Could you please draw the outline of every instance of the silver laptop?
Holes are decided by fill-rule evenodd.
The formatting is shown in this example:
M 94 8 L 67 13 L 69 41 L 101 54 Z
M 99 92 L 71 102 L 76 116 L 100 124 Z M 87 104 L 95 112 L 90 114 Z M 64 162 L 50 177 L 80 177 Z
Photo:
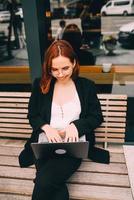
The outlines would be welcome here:
M 88 141 L 82 141 L 78 142 L 74 142 L 52 143 L 31 143 L 31 146 L 34 153 L 36 159 L 40 159 L 47 158 L 51 157 L 55 155 L 68 155 L 79 158 L 86 158 L 88 157 L 88 153 L 89 143 Z

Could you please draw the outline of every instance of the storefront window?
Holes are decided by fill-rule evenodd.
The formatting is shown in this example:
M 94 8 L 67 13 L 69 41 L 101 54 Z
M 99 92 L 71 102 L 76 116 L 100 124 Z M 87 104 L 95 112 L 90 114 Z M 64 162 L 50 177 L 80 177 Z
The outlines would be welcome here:
M 27 52 L 26 39 L 24 23 L 23 10 L 20 1 L 14 0 L 9 1 L 11 0 L 6 1 L 2 0 L 0 2 L 0 64 L 1 66 L 5 66 L 28 65 L 28 57 Z
M 134 48 L 133 44 L 134 42 L 134 29 L 133 14 L 134 10 L 133 6 L 132 1 L 128 1 L 127 5 L 122 3 L 122 0 L 119 0 L 115 3 L 119 6 L 114 5 L 114 2 L 106 0 L 100 0 L 102 1 L 94 0 L 75 0 L 71 1 L 67 0 L 61 0 L 57 1 L 55 0 L 51 0 L 52 25 L 52 36 L 53 40 L 57 38 L 57 34 L 58 34 L 57 30 L 60 26 L 60 20 L 64 20 L 67 27 L 70 24 L 75 24 L 79 29 L 82 35 L 81 40 L 81 46 L 80 48 L 87 52 L 94 55 L 95 63 L 93 64 L 99 65 L 105 62 L 109 62 L 113 64 L 129 64 L 127 65 L 133 64 Z

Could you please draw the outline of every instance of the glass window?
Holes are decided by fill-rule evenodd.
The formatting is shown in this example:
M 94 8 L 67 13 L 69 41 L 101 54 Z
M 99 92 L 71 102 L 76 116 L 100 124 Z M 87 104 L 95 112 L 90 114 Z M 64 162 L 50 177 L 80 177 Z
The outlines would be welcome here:
M 108 7 L 112 5 L 112 3 L 110 2 L 105 6 Z
M 59 37 L 64 39 L 68 39 L 75 47 L 86 50 L 86 51 L 94 56 L 94 64 L 101 64 L 105 62 L 110 62 L 114 64 L 133 64 L 133 60 L 134 52 L 133 45 L 134 39 L 133 34 L 131 34 L 132 27 L 134 26 L 133 21 L 133 14 L 128 14 L 128 12 L 121 13 L 110 11 L 113 13 L 108 13 L 108 7 L 112 5 L 112 2 L 104 1 L 92 0 L 82 0 L 84 1 L 76 0 L 71 1 L 63 0 L 59 0 L 60 4 L 56 1 L 51 1 L 52 20 L 51 21 L 52 41 Z M 117 1 L 114 3 L 118 6 L 130 4 L 128 0 L 124 1 Z M 66 26 L 60 27 L 60 21 L 64 21 Z M 73 25 L 68 27 L 71 24 L 75 24 L 77 31 L 73 31 Z M 106 44 L 108 41 L 112 44 L 111 46 Z M 122 18 L 122 14 L 123 15 L 129 15 L 127 16 Z M 54 15 L 57 10 L 58 15 Z M 102 11 L 104 16 L 101 17 Z M 104 5 L 108 5 L 106 6 L 104 11 Z M 77 33 L 77 37 L 73 36 Z M 62 12 L 58 12 L 59 9 Z M 56 36 L 59 34 L 60 32 L 60 36 Z M 77 46 L 79 43 L 79 47 Z
M 130 1 L 118 1 L 120 2 L 116 2 L 115 1 L 114 6 L 119 6 L 126 5 L 130 4 Z
M 24 23 L 23 15 L 23 11 L 21 3 L 18 1 L 1 1 L 0 8 L 0 56 L 0 65 L 6 65 L 11 66 L 20 65 L 20 66 L 24 65 L 28 65 L 28 60 L 26 43 L 26 39 Z

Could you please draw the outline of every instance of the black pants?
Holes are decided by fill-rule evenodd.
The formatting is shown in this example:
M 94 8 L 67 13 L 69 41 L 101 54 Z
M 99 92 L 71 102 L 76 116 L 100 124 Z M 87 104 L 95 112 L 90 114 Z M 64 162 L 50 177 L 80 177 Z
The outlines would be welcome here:
M 33 191 L 32 200 L 69 200 L 69 195 L 68 190 L 66 185 L 66 181 L 77 169 L 80 165 L 81 163 L 81 159 L 71 157 L 67 156 L 60 155 L 56 156 L 47 160 L 48 161 L 39 160 L 36 165 L 37 171 L 35 182 L 34 190 Z

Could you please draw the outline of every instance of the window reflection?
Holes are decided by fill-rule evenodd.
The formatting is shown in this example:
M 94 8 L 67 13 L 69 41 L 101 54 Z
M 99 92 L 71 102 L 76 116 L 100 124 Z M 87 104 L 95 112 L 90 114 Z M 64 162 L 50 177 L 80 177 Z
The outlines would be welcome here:
M 20 1 L 15 0 L 11 0 L 3 1 L 5 0 L 1 1 L 0 2 L 0 56 L 0 64 L 3 65 L 27 65 L 28 63 L 28 59 L 26 45 L 26 41 L 24 25 L 23 14 L 23 10 Z M 20 61 L 21 59 L 21 63 Z
M 116 6 L 118 3 L 118 13 L 119 11 L 119 7 L 123 7 L 125 4 L 120 2 L 128 2 L 125 6 L 131 5 L 131 13 L 127 13 L 123 12 L 117 15 L 116 13 L 112 15 L 105 12 L 103 7 L 110 8 L 112 4 L 111 0 L 50 0 L 51 10 L 51 15 L 46 17 L 49 17 L 51 21 L 51 25 L 48 29 L 47 33 L 48 39 L 47 44 L 47 48 L 56 38 L 57 30 L 59 27 L 59 21 L 64 20 L 67 26 L 70 24 L 76 24 L 81 32 L 82 37 L 81 48 L 88 52 L 94 56 L 96 61 L 94 64 L 102 64 L 108 62 L 115 64 L 133 64 L 134 48 L 133 44 L 134 42 L 134 25 L 133 20 L 134 8 L 134 1 L 130 0 L 116 0 Z M 1 53 L 0 62 L 1 65 L 14 65 L 13 58 L 17 59 L 15 65 L 28 65 L 28 60 L 26 44 L 25 40 L 26 40 L 24 25 L 23 16 L 22 6 L 19 0 L 1 0 L 0 3 L 0 55 Z M 112 54 L 109 51 L 104 44 L 106 39 L 107 38 L 112 38 L 117 41 Z
M 96 59 L 95 64 L 102 64 L 108 62 L 115 64 L 133 64 L 134 48 L 133 44 L 134 40 L 134 36 L 133 19 L 134 10 L 133 1 L 129 0 L 117 0 L 115 4 L 117 8 L 116 13 L 110 14 L 104 12 L 104 7 L 109 10 L 112 5 L 112 0 L 100 0 L 102 1 L 94 0 L 82 0 L 84 1 L 76 0 L 71 1 L 67 0 L 62 0 L 58 2 L 56 1 L 51 1 L 52 23 L 52 36 L 53 40 L 56 39 L 56 32 L 59 27 L 59 21 L 64 20 L 67 26 L 72 23 L 77 25 L 81 32 L 82 36 L 82 41 L 81 48 L 85 48 L 85 50 L 93 54 Z M 125 1 L 125 6 L 131 6 L 131 13 L 126 13 L 123 9 Z M 120 13 L 120 8 L 121 6 L 122 12 Z M 109 42 L 109 45 L 104 45 Z M 109 40 L 108 42 L 105 40 Z M 72 36 L 73 38 L 73 33 Z

